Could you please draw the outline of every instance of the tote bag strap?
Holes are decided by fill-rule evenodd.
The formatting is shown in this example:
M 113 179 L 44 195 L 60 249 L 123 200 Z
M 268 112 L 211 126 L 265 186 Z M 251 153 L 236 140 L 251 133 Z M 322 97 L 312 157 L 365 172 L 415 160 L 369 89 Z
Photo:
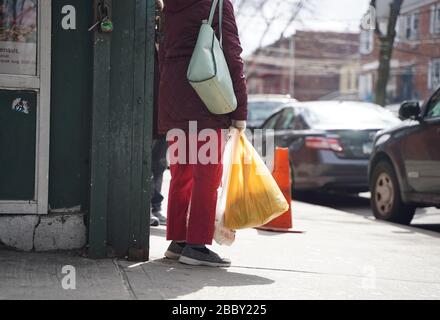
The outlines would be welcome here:
M 223 37 L 222 30 L 223 10 L 223 0 L 212 0 L 212 3 L 208 23 L 211 27 L 213 24 L 214 15 L 218 4 L 219 10 L 219 28 L 220 40 L 219 38 L 220 45 L 222 48 L 222 43 Z

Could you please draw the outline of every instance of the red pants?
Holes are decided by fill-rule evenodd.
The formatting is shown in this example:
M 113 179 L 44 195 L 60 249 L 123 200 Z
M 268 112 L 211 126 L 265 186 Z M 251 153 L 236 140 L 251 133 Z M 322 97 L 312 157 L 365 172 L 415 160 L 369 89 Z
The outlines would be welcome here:
M 223 147 L 221 130 L 217 130 L 217 138 L 218 138 L 216 159 L 215 163 L 206 164 L 202 164 L 198 158 L 190 164 L 189 159 L 194 158 L 195 148 L 198 154 L 201 148 L 206 142 L 197 142 L 197 146 L 190 151 L 189 144 L 190 140 L 196 141 L 197 137 L 186 135 L 186 164 L 182 163 L 172 164 L 175 162 L 177 155 L 170 154 L 171 166 L 170 164 L 171 176 L 170 187 L 168 197 L 167 230 L 167 239 L 177 241 L 185 241 L 190 244 L 204 244 L 208 245 L 212 244 L 213 239 L 218 189 L 221 183 L 223 167 L 221 162 L 221 158 Z M 176 142 L 169 142 L 170 149 Z

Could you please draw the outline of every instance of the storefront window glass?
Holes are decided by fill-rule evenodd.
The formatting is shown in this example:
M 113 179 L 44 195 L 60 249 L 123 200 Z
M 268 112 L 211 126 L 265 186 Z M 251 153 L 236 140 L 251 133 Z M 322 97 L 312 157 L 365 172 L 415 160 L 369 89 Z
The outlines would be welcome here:
M 37 0 L 0 0 L 0 74 L 23 75 L 37 75 L 37 45 L 38 7 Z

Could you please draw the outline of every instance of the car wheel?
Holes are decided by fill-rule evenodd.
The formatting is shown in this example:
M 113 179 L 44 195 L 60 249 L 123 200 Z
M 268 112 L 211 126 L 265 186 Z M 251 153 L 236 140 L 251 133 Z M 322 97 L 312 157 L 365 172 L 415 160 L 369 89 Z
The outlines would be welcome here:
M 291 188 L 293 192 L 294 189 L 294 180 L 295 182 L 294 173 L 294 167 L 292 162 L 290 162 L 290 170 L 291 184 Z
M 391 164 L 386 161 L 381 161 L 374 167 L 371 185 L 371 201 L 374 214 L 377 219 L 407 225 L 411 223 L 415 213 L 415 207 L 407 205 L 402 201 L 398 181 L 394 170 Z
M 290 167 L 291 185 L 291 193 L 292 197 L 299 197 L 304 194 L 304 192 L 296 189 L 295 186 L 295 177 L 294 166 L 292 162 L 290 162 Z
M 300 190 L 296 188 L 295 187 L 295 175 L 294 166 L 292 162 L 290 162 L 290 166 L 291 184 L 291 194 L 292 198 L 299 200 L 306 198 L 310 195 L 311 191 L 304 190 Z

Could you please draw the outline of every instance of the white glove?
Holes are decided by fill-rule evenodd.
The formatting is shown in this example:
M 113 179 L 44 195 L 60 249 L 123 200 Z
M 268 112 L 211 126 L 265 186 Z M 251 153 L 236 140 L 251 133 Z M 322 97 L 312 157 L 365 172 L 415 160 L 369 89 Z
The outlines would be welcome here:
M 232 127 L 233 127 L 239 130 L 240 131 L 245 131 L 247 127 L 247 122 L 243 120 L 232 120 Z

